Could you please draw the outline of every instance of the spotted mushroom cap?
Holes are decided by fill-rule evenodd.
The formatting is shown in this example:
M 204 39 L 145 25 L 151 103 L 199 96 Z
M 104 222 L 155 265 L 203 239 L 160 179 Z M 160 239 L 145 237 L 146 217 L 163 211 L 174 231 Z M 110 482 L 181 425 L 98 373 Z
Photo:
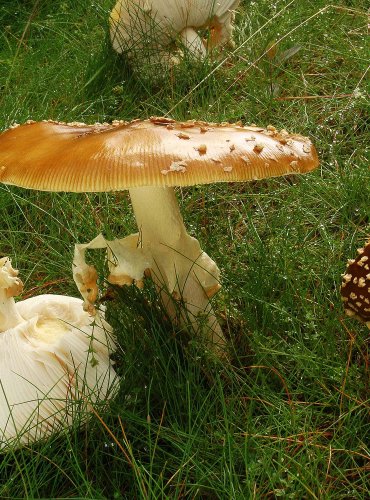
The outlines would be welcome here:
M 30 121 L 23 125 L 16 125 L 0 134 L 0 182 L 38 190 L 80 192 L 100 192 L 113 191 L 142 186 L 185 186 L 218 182 L 238 182 L 255 180 L 295 173 L 305 173 L 317 167 L 318 161 L 316 150 L 308 138 L 278 130 L 271 125 L 266 128 L 225 123 L 219 124 L 193 121 L 179 122 L 164 117 L 154 117 L 148 120 L 139 120 L 88 125 L 81 123 L 67 123 L 50 121 L 36 122 Z
M 341 295 L 345 310 L 347 315 L 355 317 L 366 324 L 370 329 L 370 239 L 364 247 L 358 249 L 358 254 L 356 258 L 348 261 L 348 266 L 344 275 L 341 287 Z

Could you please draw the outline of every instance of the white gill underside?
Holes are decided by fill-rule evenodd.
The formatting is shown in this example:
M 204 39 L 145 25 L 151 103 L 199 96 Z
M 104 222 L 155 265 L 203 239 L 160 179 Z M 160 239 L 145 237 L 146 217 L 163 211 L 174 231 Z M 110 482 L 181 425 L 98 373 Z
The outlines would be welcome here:
M 82 301 L 78 298 L 56 295 L 43 295 L 20 301 L 15 303 L 13 296 L 19 294 L 22 288 L 22 283 L 17 276 L 18 272 L 13 269 L 9 259 L 4 258 L 0 260 L 0 451 L 10 446 L 14 447 L 41 439 L 71 424 L 77 415 L 83 421 L 93 402 L 108 399 L 117 387 L 118 380 L 108 355 L 114 350 L 114 344 L 111 338 L 111 329 L 104 319 L 102 313 L 93 318 L 83 310 Z
M 146 14 L 156 21 L 160 26 L 169 27 L 178 32 L 187 26 L 194 27 L 200 27 L 206 24 L 212 17 L 216 16 L 221 19 L 227 16 L 238 7 L 240 0 L 140 0 L 121 0 L 116 3 L 114 16 L 117 21 L 128 24 L 131 17 L 131 23 L 133 23 L 142 29 L 142 25 Z M 137 22 L 139 17 L 141 23 Z
M 210 24 L 216 19 L 221 32 L 218 43 L 227 43 L 231 37 L 234 12 L 241 0 L 135 0 L 118 0 L 111 14 L 111 36 L 113 47 L 117 52 L 121 53 L 129 48 L 134 50 L 139 48 L 141 44 L 152 39 L 152 43 L 166 44 L 173 40 L 180 34 L 184 45 L 197 57 L 205 55 L 205 45 L 197 34 L 197 30 Z
M 118 380 L 109 358 L 110 346 L 109 334 L 99 324 L 91 325 L 91 317 L 82 310 L 81 300 L 68 297 L 50 296 L 41 296 L 43 302 L 39 315 L 24 319 L 19 325 L 0 334 L 0 450 L 10 445 L 15 447 L 42 439 L 73 423 L 76 419 L 84 421 L 93 404 L 106 400 L 116 392 Z M 71 299 L 76 302 L 71 306 L 86 316 L 87 320 L 77 327 L 57 318 L 42 318 L 41 310 L 51 302 L 59 299 Z M 20 302 L 23 312 L 27 309 L 27 304 L 31 299 Z

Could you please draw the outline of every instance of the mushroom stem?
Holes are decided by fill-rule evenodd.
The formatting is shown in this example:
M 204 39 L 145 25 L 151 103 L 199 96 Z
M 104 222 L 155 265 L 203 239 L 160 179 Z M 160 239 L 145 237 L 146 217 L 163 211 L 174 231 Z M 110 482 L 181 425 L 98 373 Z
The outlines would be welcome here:
M 189 52 L 192 55 L 197 59 L 204 59 L 206 55 L 206 48 L 201 38 L 195 30 L 191 27 L 187 27 L 181 32 L 180 36 L 184 46 Z
M 198 241 L 187 233 L 179 208 L 178 202 L 173 187 L 139 187 L 129 189 L 131 199 L 139 231 L 139 237 L 138 244 L 152 260 L 151 271 L 152 278 L 161 292 L 163 303 L 171 318 L 176 318 L 176 308 L 174 304 L 174 299 L 183 300 L 185 307 L 185 312 L 180 314 L 180 322 L 185 325 L 190 323 L 196 331 L 202 334 L 207 342 L 212 344 L 214 348 L 222 348 L 226 342 L 222 331 L 209 302 L 210 297 L 219 290 L 219 269 L 213 260 L 202 250 Z
M 18 271 L 12 268 L 9 258 L 4 258 L 0 259 L 0 333 L 15 327 L 24 321 L 23 317 L 18 313 L 13 297 L 21 292 L 23 288 L 21 280 L 17 277 Z

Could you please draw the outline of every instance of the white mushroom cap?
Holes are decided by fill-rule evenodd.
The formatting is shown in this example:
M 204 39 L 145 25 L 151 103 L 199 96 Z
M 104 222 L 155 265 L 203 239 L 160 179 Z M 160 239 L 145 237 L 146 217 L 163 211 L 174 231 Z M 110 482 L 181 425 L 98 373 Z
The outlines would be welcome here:
M 4 331 L 0 326 L 0 449 L 36 441 L 72 424 L 77 414 L 84 420 L 92 405 L 111 396 L 117 387 L 117 377 L 109 357 L 114 347 L 111 335 L 111 329 L 104 319 L 99 317 L 95 320 L 83 309 L 81 300 L 73 297 L 54 295 L 42 295 L 21 301 L 15 304 L 18 324 Z M 5 265 L 3 258 L 0 264 L 0 274 L 4 275 L 4 269 L 13 272 L 8 259 Z M 10 314 L 14 301 L 9 297 L 7 307 Z

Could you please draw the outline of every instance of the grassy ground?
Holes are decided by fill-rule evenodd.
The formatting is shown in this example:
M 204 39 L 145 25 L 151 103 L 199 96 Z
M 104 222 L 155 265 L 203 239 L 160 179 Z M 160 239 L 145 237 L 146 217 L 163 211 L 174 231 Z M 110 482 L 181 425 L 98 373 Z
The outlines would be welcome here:
M 0 8 L 0 129 L 30 118 L 93 122 L 168 114 L 177 119 L 193 118 L 273 125 L 312 136 L 321 157 L 321 167 L 311 175 L 256 183 L 197 187 L 177 191 L 187 226 L 222 269 L 223 288 L 213 302 L 233 350 L 233 367 L 224 367 L 205 358 L 197 342 L 183 343 L 180 334 L 164 319 L 152 288 L 118 290 L 116 301 L 110 307 L 110 319 L 120 340 L 116 367 L 122 377 L 120 393 L 112 405 L 81 430 L 75 429 L 45 442 L 0 456 L 0 498 L 321 498 L 364 498 L 369 496 L 369 406 L 368 329 L 344 317 L 338 291 L 345 264 L 370 233 L 370 174 L 365 152 L 369 139 L 366 110 L 367 20 L 364 0 L 338 1 L 325 9 L 325 0 L 243 2 L 237 18 L 236 43 L 238 49 L 225 60 L 197 64 L 186 61 L 159 79 L 145 63 L 136 74 L 111 50 L 107 36 L 107 16 L 113 0 L 89 1 L 2 0 Z M 48 292 L 77 294 L 71 276 L 72 244 L 92 239 L 99 229 L 109 236 L 127 234 L 135 229 L 127 193 L 100 195 L 47 194 L 0 186 L 0 253 L 11 256 L 25 283 L 25 296 Z

